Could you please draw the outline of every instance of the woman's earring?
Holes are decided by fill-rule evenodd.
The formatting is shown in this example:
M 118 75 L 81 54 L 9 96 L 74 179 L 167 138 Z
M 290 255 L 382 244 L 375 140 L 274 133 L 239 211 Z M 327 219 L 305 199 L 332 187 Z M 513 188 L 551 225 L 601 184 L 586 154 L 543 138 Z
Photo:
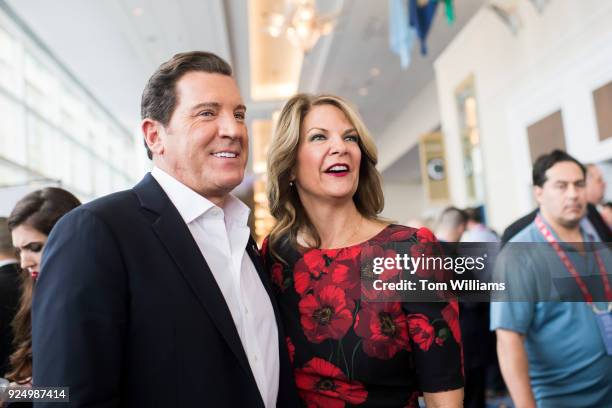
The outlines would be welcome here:
M 290 181 L 289 184 L 290 187 L 293 187 L 294 185 L 293 181 Z

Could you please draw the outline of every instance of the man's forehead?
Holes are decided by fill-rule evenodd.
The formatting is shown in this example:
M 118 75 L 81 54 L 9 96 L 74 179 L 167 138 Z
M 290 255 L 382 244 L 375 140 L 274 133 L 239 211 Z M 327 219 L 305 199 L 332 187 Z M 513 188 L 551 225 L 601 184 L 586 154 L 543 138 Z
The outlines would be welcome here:
M 591 177 L 597 178 L 597 177 L 602 175 L 602 173 L 599 168 L 595 165 L 592 165 L 587 167 L 587 174 Z
M 558 181 L 571 182 L 575 182 L 584 180 L 584 175 L 582 170 L 577 164 L 573 162 L 566 161 L 557 163 L 551 167 L 546 171 L 546 175 L 548 180 L 553 182 Z
M 191 105 L 205 103 L 215 103 L 221 105 L 243 105 L 243 101 L 236 82 L 233 77 L 221 74 L 198 71 L 193 71 L 185 74 L 177 81 L 176 86 L 177 96 L 179 101 L 184 100 Z

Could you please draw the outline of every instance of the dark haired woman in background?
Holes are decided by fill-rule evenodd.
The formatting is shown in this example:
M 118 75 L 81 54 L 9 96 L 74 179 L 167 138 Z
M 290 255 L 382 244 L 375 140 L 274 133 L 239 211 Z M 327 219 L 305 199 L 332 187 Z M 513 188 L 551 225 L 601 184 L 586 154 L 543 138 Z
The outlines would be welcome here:
M 53 227 L 61 217 L 74 208 L 80 205 L 80 201 L 69 192 L 59 188 L 48 187 L 28 194 L 17 203 L 7 220 L 8 227 L 11 232 L 13 243 L 19 254 L 22 271 L 21 277 L 22 281 L 21 286 L 22 293 L 19 308 L 13 323 L 15 350 L 10 359 L 11 369 L 7 375 L 7 379 L 21 385 L 31 385 L 32 369 L 31 307 L 35 280 L 39 274 L 42 254 L 47 238 Z

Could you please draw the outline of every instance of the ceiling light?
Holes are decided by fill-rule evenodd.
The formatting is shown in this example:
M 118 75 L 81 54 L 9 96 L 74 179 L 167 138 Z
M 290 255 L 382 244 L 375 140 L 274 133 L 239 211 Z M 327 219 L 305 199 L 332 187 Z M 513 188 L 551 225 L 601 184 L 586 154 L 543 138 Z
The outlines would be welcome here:
M 379 76 L 381 71 L 380 70 L 378 67 L 372 67 L 370 71 L 370 75 L 373 77 L 377 77 Z
M 359 95 L 363 96 L 367 96 L 368 94 L 368 89 L 365 87 L 363 87 L 358 90 Z
M 273 13 L 268 15 L 268 23 L 266 27 L 266 32 L 276 38 L 284 34 L 293 45 L 299 48 L 305 53 L 309 52 L 316 44 L 321 36 L 331 33 L 335 27 L 337 15 L 318 15 L 315 5 L 315 0 L 286 0 L 287 7 L 284 14 Z
M 132 12 L 133 16 L 138 17 L 142 16 L 144 14 L 144 10 L 140 7 L 137 7 L 132 10 Z

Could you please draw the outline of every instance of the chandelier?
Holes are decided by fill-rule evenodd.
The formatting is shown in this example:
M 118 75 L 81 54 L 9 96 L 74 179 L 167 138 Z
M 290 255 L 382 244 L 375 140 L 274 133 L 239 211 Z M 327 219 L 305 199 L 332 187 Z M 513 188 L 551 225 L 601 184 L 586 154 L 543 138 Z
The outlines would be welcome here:
M 332 32 L 336 24 L 337 14 L 329 15 L 318 15 L 315 3 L 316 0 L 285 0 L 286 5 L 284 14 L 274 13 L 270 13 L 267 17 L 267 24 L 265 28 L 268 34 L 276 38 L 285 35 L 291 44 L 301 49 L 304 53 L 308 53 L 317 43 L 320 37 L 328 34 Z

